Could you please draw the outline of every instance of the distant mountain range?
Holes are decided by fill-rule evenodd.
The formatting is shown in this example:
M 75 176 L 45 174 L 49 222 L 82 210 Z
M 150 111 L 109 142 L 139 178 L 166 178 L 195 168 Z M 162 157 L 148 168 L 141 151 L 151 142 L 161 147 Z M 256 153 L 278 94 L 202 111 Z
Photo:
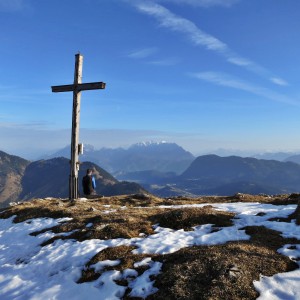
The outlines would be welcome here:
M 197 193 L 207 191 L 206 193 L 214 192 L 219 194 L 222 193 L 228 194 L 233 192 L 264 193 L 270 194 L 279 193 L 288 193 L 294 191 L 300 191 L 300 165 L 290 162 L 281 162 L 273 160 L 261 160 L 253 158 L 244 158 L 232 156 L 230 157 L 219 157 L 215 155 L 209 155 L 198 157 L 184 173 L 180 176 L 180 180 L 191 183 L 190 188 Z
M 180 195 L 192 196 L 205 195 L 232 195 L 239 192 L 241 193 L 258 194 L 262 193 L 267 194 L 282 194 L 296 192 L 300 192 L 300 165 L 292 162 L 281 162 L 273 160 L 261 160 L 253 158 L 244 158 L 235 156 L 227 157 L 220 157 L 216 155 L 207 155 L 196 158 L 190 166 L 179 176 L 171 173 L 167 174 L 147 171 L 131 173 L 127 180 L 133 180 L 138 182 L 148 190 L 157 195 L 165 197 Z
M 57 197 L 67 198 L 69 185 L 68 181 L 70 169 L 70 164 L 68 159 L 60 157 L 47 160 L 41 160 L 34 162 L 30 162 L 18 157 L 10 155 L 0 151 L 0 164 L 1 168 L 0 175 L 0 207 L 8 206 L 10 202 L 28 200 L 34 198 Z M 83 162 L 79 171 L 79 184 L 82 178 L 85 174 L 87 168 L 95 168 L 95 175 L 97 187 L 96 190 L 98 194 L 108 196 L 117 195 L 142 193 L 147 192 L 139 185 L 132 182 L 120 182 L 103 169 L 91 162 Z M 80 183 L 80 194 L 82 195 L 82 188 Z
M 85 161 L 90 161 L 102 167 L 102 168 L 115 175 L 121 175 L 128 172 L 132 172 L 150 170 L 154 170 L 162 172 L 174 172 L 178 174 L 182 173 L 192 162 L 195 158 L 192 154 L 176 144 L 163 142 L 158 143 L 154 142 L 148 142 L 146 143 L 139 143 L 133 145 L 127 149 L 121 148 L 112 149 L 108 148 L 103 148 L 99 150 L 95 150 L 93 146 L 88 145 L 84 146 L 84 154 L 80 156 L 80 160 Z M 70 147 L 66 147 L 46 158 L 63 157 L 70 158 Z
M 196 158 L 190 153 L 174 143 L 140 143 L 132 146 L 127 149 L 120 148 L 116 149 L 104 149 L 96 150 L 91 146 L 85 146 L 84 155 L 80 156 L 80 161 L 91 161 L 82 163 L 79 175 L 80 182 L 87 168 L 96 167 L 97 187 L 97 192 L 106 196 L 121 194 L 141 193 L 148 191 L 156 195 L 164 197 L 176 196 L 223 195 L 232 195 L 236 193 L 265 194 L 278 194 L 300 192 L 300 155 L 286 157 L 284 162 L 279 161 L 235 156 L 222 157 L 215 155 L 204 155 Z M 68 197 L 69 159 L 69 148 L 68 146 L 47 159 L 31 162 L 15 156 L 0 152 L 0 205 L 4 206 L 13 201 L 30 199 L 36 197 Z
M 264 152 L 266 153 L 257 154 L 251 157 L 254 157 L 252 158 L 263 159 L 269 160 L 286 161 L 290 161 L 290 158 L 296 155 L 298 155 L 298 153 L 292 152 Z
M 298 154 L 296 155 L 290 156 L 284 159 L 286 160 L 283 161 L 289 162 L 293 162 L 299 164 L 300 164 L 300 155 Z

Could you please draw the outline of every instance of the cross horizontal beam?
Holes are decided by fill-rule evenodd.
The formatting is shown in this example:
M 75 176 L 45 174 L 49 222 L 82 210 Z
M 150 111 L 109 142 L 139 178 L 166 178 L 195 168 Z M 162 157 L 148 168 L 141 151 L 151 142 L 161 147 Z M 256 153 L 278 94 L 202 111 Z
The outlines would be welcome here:
M 77 91 L 79 92 L 85 90 L 92 90 L 101 89 L 105 89 L 106 84 L 103 82 L 95 82 L 91 83 L 75 84 L 68 85 L 52 86 L 52 92 L 64 92 Z

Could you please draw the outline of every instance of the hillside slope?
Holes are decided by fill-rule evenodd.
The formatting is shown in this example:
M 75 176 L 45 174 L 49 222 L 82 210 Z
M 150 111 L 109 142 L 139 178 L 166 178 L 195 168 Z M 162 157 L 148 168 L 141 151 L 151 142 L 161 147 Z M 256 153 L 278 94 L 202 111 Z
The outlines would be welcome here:
M 10 155 L 4 152 L 0 151 L 0 207 L 5 207 L 11 202 L 15 201 L 18 197 L 22 190 L 21 183 L 22 178 L 24 174 L 26 167 L 31 163 L 26 160 L 16 156 Z
M 56 197 L 67 198 L 69 194 L 69 185 L 68 181 L 70 169 L 69 160 L 61 157 L 48 160 L 43 160 L 31 163 L 26 169 L 25 173 L 22 180 L 22 185 L 23 189 L 19 199 L 26 200 L 39 197 L 41 198 L 50 197 Z M 81 164 L 78 177 L 79 187 L 79 193 L 83 196 L 81 181 L 88 168 L 93 168 L 96 181 L 96 192 L 100 195 L 110 196 L 115 195 L 141 193 L 146 191 L 136 183 L 120 182 L 107 172 L 105 170 L 94 164 L 89 162 L 85 162 Z
M 69 192 L 69 179 L 70 167 L 69 160 L 65 158 L 57 158 L 32 162 L 27 161 L 21 158 L 0 152 L 0 207 L 6 207 L 12 202 L 27 200 L 34 198 L 56 197 L 63 198 L 68 198 Z M 79 172 L 79 184 L 80 194 L 83 195 L 81 182 L 87 168 L 93 168 L 97 186 L 95 191 L 100 195 L 110 196 L 114 195 L 131 194 L 145 193 L 146 191 L 139 184 L 128 182 L 120 182 L 102 168 L 90 162 L 83 162 Z

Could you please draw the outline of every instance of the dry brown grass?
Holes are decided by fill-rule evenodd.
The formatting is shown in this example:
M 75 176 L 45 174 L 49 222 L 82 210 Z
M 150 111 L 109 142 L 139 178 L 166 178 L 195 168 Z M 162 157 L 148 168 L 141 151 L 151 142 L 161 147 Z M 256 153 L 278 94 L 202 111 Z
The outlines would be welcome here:
M 187 248 L 181 250 L 173 254 L 167 255 L 163 258 L 163 265 L 162 274 L 156 278 L 156 286 L 160 289 L 155 295 L 149 297 L 149 299 L 209 299 L 213 300 L 222 299 L 256 299 L 258 295 L 253 286 L 253 280 L 258 280 L 260 274 L 271 275 L 292 270 L 296 268 L 295 263 L 266 248 L 244 242 L 245 243 L 229 243 L 225 245 Z
M 233 226 L 232 219 L 235 215 L 234 213 L 224 212 L 214 210 L 212 206 L 207 205 L 201 208 L 197 208 L 193 207 L 189 208 L 175 209 L 168 210 L 154 215 L 150 217 L 153 223 L 159 223 L 160 226 L 177 230 L 182 229 L 188 230 L 192 230 L 193 226 L 208 224 L 213 224 L 217 227 Z
M 104 272 L 108 270 L 114 270 L 123 271 L 126 269 L 134 269 L 134 263 L 141 261 L 144 257 L 149 257 L 152 255 L 141 255 L 133 254 L 132 251 L 136 248 L 133 246 L 117 246 L 119 247 L 107 248 L 103 250 L 97 254 L 87 263 L 85 267 L 82 271 L 82 275 L 78 283 L 81 283 L 95 280 Z M 101 272 L 95 272 L 94 267 L 90 267 L 100 261 L 104 261 L 107 260 L 118 260 L 121 262 L 117 266 L 104 268 Z M 140 268 L 140 272 L 144 270 L 144 268 Z
M 288 243 L 299 243 L 299 241 L 292 239 L 283 239 L 278 232 L 262 227 L 254 227 L 246 227 L 246 233 L 251 236 L 251 241 L 235 242 L 231 242 L 224 245 L 195 247 L 183 249 L 173 254 L 162 256 L 163 266 L 162 274 L 156 278 L 156 285 L 160 290 L 154 295 L 149 297 L 149 299 L 180 299 L 219 300 L 256 299 L 258 295 L 253 286 L 253 281 L 259 279 L 260 274 L 267 276 L 271 276 L 277 273 L 290 271 L 298 268 L 297 264 L 285 257 L 277 253 L 277 249 Z
M 231 242 L 223 245 L 211 246 L 200 246 L 182 249 L 173 254 L 163 255 L 141 255 L 133 254 L 134 246 L 122 246 L 103 250 L 95 255 L 84 267 L 79 283 L 96 280 L 104 272 L 111 269 L 122 271 L 133 267 L 134 263 L 148 257 L 163 263 L 162 272 L 155 279 L 155 284 L 160 290 L 147 299 L 211 299 L 216 300 L 255 299 L 258 295 L 253 286 L 253 280 L 258 280 L 261 274 L 268 276 L 281 272 L 286 272 L 294 269 L 298 266 L 286 257 L 277 253 L 277 249 L 288 243 L 299 244 L 298 240 L 284 239 L 278 232 L 262 227 L 253 226 L 244 228 L 251 237 L 251 241 Z M 0 213 L 1 218 L 15 217 L 14 222 L 21 222 L 31 218 L 48 217 L 54 218 L 69 217 L 73 219 L 50 229 L 58 235 L 45 242 L 42 246 L 51 243 L 57 239 L 75 239 L 79 241 L 90 239 L 106 239 L 139 237 L 141 233 L 145 235 L 153 234 L 153 225 L 159 223 L 161 227 L 189 230 L 194 226 L 204 224 L 212 224 L 216 227 L 231 226 L 234 214 L 215 210 L 209 205 L 199 208 L 158 208 L 163 205 L 233 202 L 261 202 L 281 205 L 286 204 L 297 203 L 299 198 L 286 195 L 272 197 L 244 195 L 239 194 L 232 197 L 203 197 L 195 199 L 181 198 L 163 199 L 150 196 L 138 195 L 111 197 L 78 201 L 75 205 L 71 205 L 68 201 L 60 199 L 36 200 L 24 203 L 8 208 Z M 104 260 L 121 260 L 119 265 L 112 267 L 108 267 L 97 273 L 91 265 Z M 71 235 L 59 237 L 59 233 L 74 231 Z M 134 299 L 129 297 L 130 290 L 128 287 L 124 299 Z M 128 286 L 128 281 L 116 282 L 121 285 Z M 144 272 L 146 267 L 141 267 L 136 270 L 140 273 Z M 36 232 L 32 235 L 36 235 L 42 232 Z

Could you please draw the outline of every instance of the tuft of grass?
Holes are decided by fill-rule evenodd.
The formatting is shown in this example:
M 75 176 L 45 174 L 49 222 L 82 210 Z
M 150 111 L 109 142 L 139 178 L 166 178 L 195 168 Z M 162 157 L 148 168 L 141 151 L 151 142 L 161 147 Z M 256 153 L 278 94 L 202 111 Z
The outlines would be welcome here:
M 87 263 L 82 271 L 82 275 L 78 282 L 79 283 L 87 282 L 89 281 L 93 281 L 100 277 L 103 272 L 110 270 L 114 270 L 123 271 L 126 269 L 134 269 L 134 263 L 140 261 L 146 257 L 150 257 L 150 255 L 133 254 L 132 251 L 136 248 L 132 246 L 117 246 L 119 247 L 107 248 L 98 253 Z M 118 260 L 121 262 L 117 266 L 111 267 L 106 267 L 100 272 L 96 272 L 92 265 L 105 260 Z
M 157 293 L 147 298 L 150 299 L 173 299 L 222 300 L 226 299 L 235 300 L 242 299 L 253 300 L 257 298 L 258 294 L 254 288 L 253 281 L 259 279 L 260 274 L 271 276 L 277 273 L 290 271 L 296 269 L 298 266 L 287 258 L 280 255 L 275 251 L 246 242 L 240 243 L 233 242 L 224 245 L 195 247 L 182 249 L 175 253 L 162 257 L 163 265 L 162 272 L 156 279 L 155 286 L 159 289 Z
M 165 227 L 177 230 L 182 229 L 188 230 L 192 230 L 193 226 L 208 224 L 213 224 L 217 227 L 224 227 L 233 225 L 232 219 L 235 215 L 234 213 L 218 211 L 214 210 L 213 207 L 208 205 L 201 208 L 194 208 L 196 207 L 177 209 L 167 210 L 167 211 L 151 216 L 150 219 L 153 223 L 159 223 L 160 227 Z

